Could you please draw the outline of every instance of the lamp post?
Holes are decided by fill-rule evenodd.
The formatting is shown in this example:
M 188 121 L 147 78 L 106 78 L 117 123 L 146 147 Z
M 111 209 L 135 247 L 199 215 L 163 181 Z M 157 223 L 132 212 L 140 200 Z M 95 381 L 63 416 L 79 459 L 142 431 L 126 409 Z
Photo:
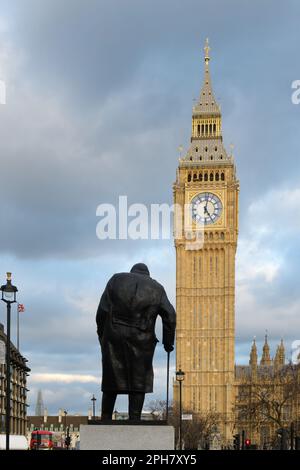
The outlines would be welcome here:
M 10 422 L 11 410 L 10 408 L 11 392 L 11 381 L 10 358 L 10 340 L 11 318 L 11 304 L 16 302 L 16 293 L 18 290 L 11 282 L 11 273 L 7 272 L 7 280 L 6 284 L 1 286 L 1 291 L 2 295 L 1 299 L 6 303 L 7 307 L 7 323 L 6 356 L 6 450 L 9 450 Z
M 69 429 L 67 427 L 67 415 L 68 413 L 65 409 L 64 412 L 64 421 L 65 439 L 65 446 L 68 451 L 69 449 Z
M 65 432 L 66 434 L 67 424 L 67 415 L 68 413 L 65 409 L 64 411 L 64 424 Z
M 182 450 L 182 381 L 183 383 L 185 377 L 185 373 L 182 371 L 180 367 L 179 366 L 179 370 L 176 373 L 176 381 L 180 382 L 179 383 L 179 450 Z
M 95 397 L 93 393 L 93 398 L 92 396 L 91 400 L 93 403 L 93 420 L 95 420 L 95 403 L 97 399 Z

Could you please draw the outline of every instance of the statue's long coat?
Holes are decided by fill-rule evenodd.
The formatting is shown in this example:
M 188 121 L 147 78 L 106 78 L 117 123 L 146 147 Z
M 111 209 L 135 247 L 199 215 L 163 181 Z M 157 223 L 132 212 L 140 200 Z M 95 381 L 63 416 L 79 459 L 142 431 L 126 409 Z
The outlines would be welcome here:
M 96 317 L 97 329 L 102 352 L 102 364 L 103 368 L 102 385 L 102 391 L 120 393 L 139 392 L 148 393 L 153 391 L 153 372 L 152 363 L 155 347 L 158 341 L 155 335 L 155 324 L 157 315 L 161 315 L 163 326 L 163 345 L 173 346 L 175 331 L 175 311 L 168 299 L 163 287 L 146 273 L 117 273 L 109 281 L 101 298 Z

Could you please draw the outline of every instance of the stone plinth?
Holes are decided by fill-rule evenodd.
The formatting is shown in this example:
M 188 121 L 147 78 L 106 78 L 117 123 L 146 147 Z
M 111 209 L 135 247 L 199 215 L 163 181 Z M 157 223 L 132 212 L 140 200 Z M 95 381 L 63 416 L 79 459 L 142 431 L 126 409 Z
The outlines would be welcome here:
M 80 450 L 174 450 L 174 427 L 166 425 L 153 425 L 149 424 L 145 425 L 141 424 L 137 425 L 118 424 L 108 425 L 108 424 L 100 425 L 80 425 Z

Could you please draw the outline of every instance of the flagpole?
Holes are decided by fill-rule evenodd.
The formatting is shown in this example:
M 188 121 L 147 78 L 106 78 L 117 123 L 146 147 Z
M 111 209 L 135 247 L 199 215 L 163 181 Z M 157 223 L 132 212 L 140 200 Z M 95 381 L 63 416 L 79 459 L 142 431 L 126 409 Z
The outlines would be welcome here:
M 19 352 L 19 318 L 20 314 L 19 309 L 19 304 L 17 304 L 17 349 Z

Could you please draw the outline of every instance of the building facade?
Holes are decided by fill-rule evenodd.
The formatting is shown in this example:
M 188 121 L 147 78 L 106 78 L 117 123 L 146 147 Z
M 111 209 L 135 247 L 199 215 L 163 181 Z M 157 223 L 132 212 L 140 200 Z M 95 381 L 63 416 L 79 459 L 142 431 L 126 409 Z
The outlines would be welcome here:
M 285 349 L 282 339 L 277 348 L 275 356 L 271 358 L 267 335 L 266 336 L 260 360 L 259 359 L 255 339 L 253 342 L 250 353 L 249 364 L 245 366 L 237 365 L 235 369 L 236 390 L 235 411 L 235 433 L 250 440 L 253 446 L 260 449 L 289 448 L 292 440 L 296 445 L 296 438 L 300 439 L 300 364 L 286 363 L 285 358 Z M 281 429 L 285 429 L 285 442 L 280 442 L 279 433 Z
M 89 415 L 82 416 L 78 414 L 75 415 L 67 414 L 61 408 L 57 415 L 48 415 L 48 411 L 45 407 L 43 415 L 35 416 L 28 416 L 27 435 L 28 445 L 30 445 L 31 433 L 35 430 L 49 431 L 56 434 L 60 439 L 60 443 L 61 447 L 65 447 L 65 440 L 67 436 L 67 431 L 71 439 L 70 447 L 76 450 L 79 446 L 80 440 L 80 425 L 86 425 L 92 418 L 92 413 L 90 410 Z
M 173 186 L 175 209 L 176 286 L 177 335 L 176 342 L 176 366 L 185 372 L 183 399 L 183 408 L 198 413 L 216 412 L 220 414 L 223 440 L 232 439 L 235 371 L 234 356 L 235 330 L 235 261 L 238 233 L 238 198 L 239 188 L 233 156 L 227 152 L 223 144 L 220 108 L 213 94 L 209 67 L 210 61 L 208 40 L 205 47 L 204 66 L 204 81 L 198 101 L 193 108 L 191 142 L 190 146 L 185 155 L 180 158 L 176 181 Z M 174 399 L 178 401 L 178 391 L 175 383 L 174 388 Z
M 27 391 L 27 380 L 30 370 L 27 365 L 28 360 L 24 358 L 13 344 L 11 344 L 11 421 L 10 426 L 11 434 L 20 435 L 26 435 L 27 423 Z M 5 433 L 6 396 L 6 364 L 0 364 L 0 433 Z M 0 323 L 0 341 L 6 345 L 7 338 L 4 332 L 4 326 Z

